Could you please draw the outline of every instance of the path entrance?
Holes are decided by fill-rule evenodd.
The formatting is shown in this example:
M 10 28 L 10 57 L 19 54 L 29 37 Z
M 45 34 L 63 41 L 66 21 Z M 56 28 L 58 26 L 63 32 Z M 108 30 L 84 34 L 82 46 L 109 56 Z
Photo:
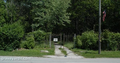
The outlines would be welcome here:
M 78 56 L 78 55 L 74 53 L 66 47 L 65 47 L 61 45 L 55 45 L 55 55 L 48 55 L 43 57 L 54 58 L 85 58 L 82 56 Z M 62 47 L 63 48 L 65 48 L 63 49 L 67 52 L 67 56 L 66 56 L 61 52 L 62 51 L 58 49 Z

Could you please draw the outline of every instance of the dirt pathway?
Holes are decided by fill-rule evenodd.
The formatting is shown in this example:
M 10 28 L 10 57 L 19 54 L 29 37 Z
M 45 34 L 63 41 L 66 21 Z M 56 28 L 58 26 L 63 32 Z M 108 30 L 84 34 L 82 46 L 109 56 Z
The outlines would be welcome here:
M 66 47 L 64 47 L 60 45 L 55 45 L 55 55 L 48 55 L 44 57 L 53 58 L 85 58 L 83 56 L 79 56 L 74 53 Z M 63 49 L 67 52 L 67 56 L 66 56 L 61 52 L 62 51 L 58 49 L 61 48 L 65 48 Z

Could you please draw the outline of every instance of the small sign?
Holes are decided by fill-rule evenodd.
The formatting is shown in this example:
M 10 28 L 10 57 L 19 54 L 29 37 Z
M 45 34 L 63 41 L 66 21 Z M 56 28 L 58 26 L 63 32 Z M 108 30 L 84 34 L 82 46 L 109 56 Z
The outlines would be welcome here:
M 58 38 L 53 38 L 53 41 L 57 42 L 58 40 Z

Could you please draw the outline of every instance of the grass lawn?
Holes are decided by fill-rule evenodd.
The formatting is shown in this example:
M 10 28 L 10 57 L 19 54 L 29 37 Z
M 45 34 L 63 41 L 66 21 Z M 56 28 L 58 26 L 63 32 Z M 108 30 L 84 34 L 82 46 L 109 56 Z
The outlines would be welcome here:
M 0 50 L 0 56 L 23 56 L 36 57 L 42 57 L 44 55 L 54 55 L 54 48 L 45 48 L 47 49 L 43 48 L 38 48 L 40 49 L 26 49 L 16 50 L 11 52 L 7 51 L 4 51 Z M 49 52 L 50 53 L 41 52 L 41 50 L 48 50 Z
M 79 55 L 84 56 L 86 58 L 120 58 L 120 51 L 101 51 L 101 54 L 98 54 L 98 51 L 88 50 L 76 49 L 72 49 L 72 51 Z

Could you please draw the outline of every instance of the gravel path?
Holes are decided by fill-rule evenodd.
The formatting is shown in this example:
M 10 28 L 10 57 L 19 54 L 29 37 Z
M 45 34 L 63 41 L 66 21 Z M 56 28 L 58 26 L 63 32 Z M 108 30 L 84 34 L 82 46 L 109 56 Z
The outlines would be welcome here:
M 55 55 L 48 55 L 43 57 L 52 58 L 85 58 L 82 56 L 78 56 L 78 55 L 74 53 L 66 47 L 64 47 L 60 45 L 55 45 Z M 65 48 L 63 49 L 67 52 L 67 56 L 66 56 L 61 52 L 62 51 L 58 49 L 61 48 Z

